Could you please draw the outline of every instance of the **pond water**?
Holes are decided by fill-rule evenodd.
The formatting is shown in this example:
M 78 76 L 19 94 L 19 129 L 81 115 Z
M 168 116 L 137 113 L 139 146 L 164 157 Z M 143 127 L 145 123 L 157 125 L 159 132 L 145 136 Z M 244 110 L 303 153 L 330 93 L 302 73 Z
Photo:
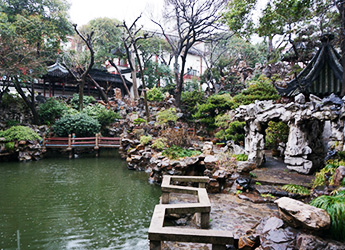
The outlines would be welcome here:
M 161 192 L 159 186 L 149 185 L 147 173 L 130 171 L 126 168 L 126 163 L 120 159 L 116 151 L 102 151 L 101 157 L 85 156 L 70 160 L 64 155 L 35 162 L 21 163 L 12 162 L 8 163 L 0 163 L 0 249 L 17 249 L 19 244 L 20 249 L 129 249 L 148 249 L 147 233 L 154 207 L 158 203 Z

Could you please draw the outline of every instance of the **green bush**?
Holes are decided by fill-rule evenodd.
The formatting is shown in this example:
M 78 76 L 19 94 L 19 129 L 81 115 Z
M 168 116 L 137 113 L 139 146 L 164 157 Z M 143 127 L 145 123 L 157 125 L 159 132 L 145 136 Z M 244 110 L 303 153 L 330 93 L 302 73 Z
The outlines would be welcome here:
M 179 158 L 195 156 L 201 154 L 201 152 L 196 150 L 194 150 L 184 149 L 175 145 L 172 146 L 172 147 L 165 149 L 162 153 L 162 154 L 170 159 L 179 159 Z
M 162 149 L 166 148 L 167 144 L 166 146 L 167 139 L 165 138 L 158 138 L 153 142 L 151 147 L 154 148 L 158 149 L 159 150 L 164 150 Z
M 331 226 L 329 232 L 331 236 L 338 240 L 340 240 L 345 241 L 345 222 L 344 224 L 345 218 L 345 191 L 341 191 L 336 194 L 337 195 L 332 196 L 328 196 L 324 195 L 318 197 L 311 201 L 311 205 L 325 210 L 330 216 L 331 218 Z
M 47 124 L 54 124 L 55 120 L 56 120 L 62 117 L 66 113 L 68 109 L 70 109 L 66 104 L 59 101 L 54 98 L 50 98 L 44 103 L 39 105 L 39 109 L 38 112 L 42 123 Z
M 237 107 L 241 105 L 245 105 L 256 102 L 254 101 L 257 100 L 277 100 L 281 97 L 280 96 L 274 86 L 270 82 L 270 80 L 266 78 L 261 76 L 262 77 L 259 77 L 258 81 L 253 81 L 250 86 L 246 89 L 241 91 L 241 93 L 235 96 L 234 97 L 233 102 L 234 100 L 234 106 Z
M 213 95 L 208 98 L 206 102 L 207 103 L 197 105 L 197 112 L 192 116 L 196 119 L 199 119 L 201 122 L 206 124 L 208 128 L 208 129 L 212 129 L 216 128 L 215 121 L 216 116 L 223 114 L 234 107 L 234 103 L 231 96 L 228 94 L 224 94 L 222 95 Z
M 221 140 L 231 140 L 240 145 L 241 143 L 242 145 L 244 144 L 245 134 L 244 127 L 246 123 L 244 122 L 235 121 L 230 123 L 229 122 L 228 128 L 224 130 L 225 129 L 221 130 L 215 134 L 215 137 Z
M 147 93 L 147 100 L 150 101 L 162 101 L 164 100 L 164 96 L 160 88 L 156 88 L 154 85 L 154 87 L 148 90 Z
M 103 127 L 107 126 L 115 122 L 116 120 L 121 118 L 121 116 L 117 113 L 110 109 L 108 109 L 104 106 L 100 104 L 96 104 L 94 105 L 85 107 L 82 112 L 95 119 L 98 120 L 98 121 L 101 125 Z
M 188 119 L 192 118 L 192 116 L 197 110 L 197 105 L 205 103 L 204 93 L 202 91 L 194 90 L 192 91 L 186 91 L 182 92 L 181 99 L 181 108 L 184 113 Z
M 306 188 L 302 186 L 294 184 L 288 184 L 283 186 L 282 185 L 282 190 L 287 191 L 287 192 L 296 194 L 305 195 L 307 196 L 310 195 L 310 191 Z
M 248 159 L 248 155 L 244 154 L 237 154 L 239 155 L 235 155 L 236 160 L 239 161 L 247 161 Z
M 84 113 L 76 113 L 78 114 L 71 115 L 67 115 L 63 117 L 56 121 L 54 127 L 53 125 L 53 130 L 58 136 L 65 137 L 69 135 L 70 134 L 75 133 L 77 137 L 82 137 L 95 136 L 95 134 L 99 132 L 101 127 L 100 123 L 95 119 L 91 117 Z
M 148 143 L 152 141 L 152 136 L 150 135 L 147 136 L 143 135 L 140 137 L 140 143 L 144 145 L 150 144 Z
M 333 181 L 333 177 L 338 166 L 333 164 L 327 164 L 326 166 L 317 173 L 315 175 L 315 179 L 313 183 L 313 188 L 326 185 L 326 181 L 332 182 Z
M 21 126 L 14 126 L 4 131 L 0 131 L 0 137 L 4 137 L 7 141 L 13 141 L 17 140 L 20 141 L 22 140 L 27 141 L 40 140 L 42 139 L 34 130 L 29 127 Z
M 178 118 L 175 108 L 168 108 L 170 109 L 163 110 L 158 112 L 157 115 L 157 121 L 160 125 L 164 125 L 168 123 L 168 122 L 172 122 L 176 124 L 176 122 Z
M 138 119 L 134 119 L 133 122 L 134 125 L 141 125 L 142 123 L 147 124 L 147 121 L 145 119 L 141 118 L 136 118 Z
M 78 109 L 79 105 L 79 95 L 75 93 L 72 98 L 71 101 L 72 106 L 74 109 Z M 89 106 L 87 105 L 95 101 L 95 98 L 91 96 L 83 96 L 83 107 Z
M 266 147 L 271 149 L 275 149 L 277 148 L 279 143 L 281 142 L 285 143 L 287 142 L 289 133 L 289 129 L 288 125 L 283 122 L 279 121 L 280 122 L 269 121 L 268 126 L 267 130 L 266 128 L 265 145 Z

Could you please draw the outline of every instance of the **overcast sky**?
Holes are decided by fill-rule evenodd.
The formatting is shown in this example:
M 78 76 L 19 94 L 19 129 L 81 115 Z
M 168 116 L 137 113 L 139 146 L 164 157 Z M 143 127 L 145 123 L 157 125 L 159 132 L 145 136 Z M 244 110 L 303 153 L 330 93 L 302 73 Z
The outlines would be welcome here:
M 148 29 L 152 29 L 156 26 L 149 21 L 151 14 L 156 20 L 160 15 L 164 0 L 68 0 L 71 4 L 70 10 L 69 12 L 72 22 L 77 24 L 80 26 L 95 18 L 102 17 L 116 18 L 120 21 L 126 20 L 127 23 L 130 24 L 142 13 L 143 13 L 140 24 L 144 25 Z

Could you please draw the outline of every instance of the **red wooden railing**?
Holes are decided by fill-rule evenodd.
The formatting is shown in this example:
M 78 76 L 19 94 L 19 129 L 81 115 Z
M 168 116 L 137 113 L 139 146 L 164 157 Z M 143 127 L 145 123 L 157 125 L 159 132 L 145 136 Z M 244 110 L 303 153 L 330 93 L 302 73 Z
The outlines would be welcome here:
M 117 137 L 101 137 L 101 135 L 97 133 L 95 137 L 75 137 L 71 135 L 67 137 L 57 137 L 43 138 L 43 147 L 46 148 L 66 148 L 67 150 L 71 150 L 72 148 L 89 147 L 93 147 L 94 149 L 105 148 L 116 148 L 120 147 L 121 138 Z

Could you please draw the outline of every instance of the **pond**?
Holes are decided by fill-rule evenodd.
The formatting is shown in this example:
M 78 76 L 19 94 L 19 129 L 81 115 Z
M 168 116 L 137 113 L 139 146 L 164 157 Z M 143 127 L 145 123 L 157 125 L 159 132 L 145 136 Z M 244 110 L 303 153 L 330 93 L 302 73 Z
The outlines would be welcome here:
M 47 158 L 36 162 L 20 163 L 16 162 L 0 163 L 0 249 L 27 249 L 148 249 L 147 233 L 154 207 L 158 203 L 161 192 L 159 186 L 149 185 L 147 173 L 141 172 L 136 172 L 128 170 L 125 162 L 121 160 L 116 151 L 102 151 L 101 157 L 85 156 L 70 160 L 65 155 Z

